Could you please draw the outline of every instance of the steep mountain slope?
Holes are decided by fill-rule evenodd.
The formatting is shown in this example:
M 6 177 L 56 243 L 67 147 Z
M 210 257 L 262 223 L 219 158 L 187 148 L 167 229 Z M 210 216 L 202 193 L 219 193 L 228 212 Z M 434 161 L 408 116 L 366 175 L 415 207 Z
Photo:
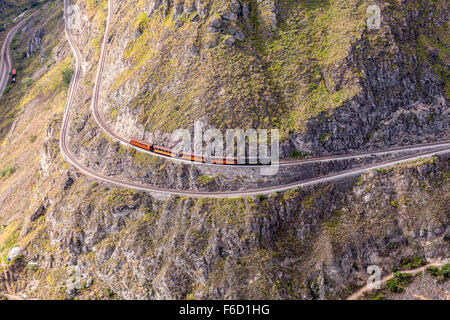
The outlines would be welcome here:
M 385 2 L 382 7 L 382 30 L 368 31 L 365 26 L 369 1 L 231 1 L 128 1 L 118 3 L 109 40 L 108 62 L 105 68 L 103 107 L 119 132 L 126 134 L 134 133 L 158 141 L 162 133 L 185 127 L 190 128 L 196 119 L 218 128 L 280 128 L 287 156 L 294 150 L 313 154 L 364 149 L 431 140 L 448 133 L 446 104 L 448 96 L 448 6 L 445 1 Z
M 344 298 L 366 283 L 368 265 L 378 265 L 386 275 L 405 258 L 419 257 L 428 260 L 449 258 L 449 162 L 445 157 L 413 162 L 390 169 L 371 172 L 357 179 L 270 195 L 235 199 L 196 199 L 172 196 L 159 196 L 122 189 L 86 178 L 63 161 L 58 145 L 67 89 L 74 62 L 63 31 L 62 4 L 55 0 L 49 8 L 26 25 L 14 42 L 14 59 L 20 79 L 0 101 L 0 255 L 5 258 L 11 247 L 21 246 L 22 254 L 4 267 L 14 278 L 0 272 L 0 293 L 9 290 L 37 298 L 114 298 L 163 299 L 222 298 L 317 299 Z M 283 131 L 285 156 L 295 150 L 316 154 L 365 149 L 400 143 L 415 143 L 448 138 L 448 57 L 447 4 L 443 1 L 384 1 L 382 30 L 369 32 L 365 28 L 367 1 L 131 1 L 116 1 L 101 94 L 102 106 L 112 126 L 125 135 L 139 134 L 155 141 L 168 142 L 164 133 L 199 120 L 218 127 L 278 127 Z M 83 76 L 76 94 L 69 142 L 77 158 L 106 175 L 124 176 L 179 187 L 199 187 L 192 181 L 202 177 L 196 170 L 141 154 L 110 141 L 96 125 L 89 110 L 107 10 L 107 1 L 81 0 L 74 3 L 80 24 L 72 31 L 82 54 Z M 73 275 L 82 279 L 79 289 L 66 285 Z

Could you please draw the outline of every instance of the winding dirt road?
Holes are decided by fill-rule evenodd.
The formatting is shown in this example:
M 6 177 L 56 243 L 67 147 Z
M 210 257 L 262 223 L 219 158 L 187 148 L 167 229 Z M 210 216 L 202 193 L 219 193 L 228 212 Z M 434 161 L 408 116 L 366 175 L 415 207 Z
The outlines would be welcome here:
M 69 145 L 69 132 L 71 109 L 77 88 L 82 75 L 81 60 L 81 53 L 76 45 L 68 23 L 68 12 L 69 0 L 64 0 L 65 32 L 70 46 L 75 58 L 74 72 L 69 88 L 66 106 L 64 113 L 60 139 L 60 149 L 65 160 L 84 174 L 95 179 L 120 186 L 126 188 L 149 192 L 166 195 L 177 195 L 201 198 L 233 198 L 245 196 L 268 194 L 297 188 L 310 186 L 322 183 L 333 182 L 354 177 L 368 171 L 392 166 L 422 158 L 440 154 L 447 154 L 450 150 L 450 141 L 403 147 L 364 153 L 285 161 L 280 162 L 280 166 L 298 165 L 300 163 L 322 162 L 367 157 L 378 155 L 416 151 L 414 156 L 405 156 L 398 159 L 345 171 L 315 178 L 277 186 L 239 191 L 216 192 L 192 191 L 168 189 L 107 176 L 87 167 L 72 154 Z M 128 140 L 114 133 L 102 120 L 98 107 L 98 103 L 101 86 L 101 79 L 105 62 L 108 34 L 113 13 L 113 0 L 108 0 L 108 14 L 94 89 L 91 108 L 95 120 L 103 131 L 114 140 L 131 147 Z M 26 18 L 8 33 L 8 39 L 3 43 L 2 56 L 7 52 L 13 35 L 29 18 L 38 13 L 36 12 Z M 7 57 L 2 63 L 2 70 L 10 68 L 12 63 Z M 170 158 L 170 160 L 187 162 L 191 165 L 214 165 L 212 164 L 197 164 L 187 161 Z M 8 72 L 2 72 L 2 79 L 8 78 Z M 165 157 L 157 154 L 150 153 L 155 156 Z M 146 152 L 145 150 L 137 149 L 141 152 Z
M 37 10 L 22 20 L 9 31 L 3 43 L 1 50 L 0 73 L 0 98 L 1 98 L 9 80 L 9 74 L 12 69 L 12 60 L 11 55 L 9 50 L 12 40 L 19 29 L 31 18 L 37 15 L 44 7 L 38 10 Z
M 102 44 L 98 68 L 97 70 L 91 106 L 93 117 L 97 124 L 105 134 L 109 136 L 112 140 L 133 148 L 140 152 L 147 153 L 157 157 L 170 159 L 172 161 L 184 163 L 192 165 L 192 161 L 169 157 L 158 153 L 147 151 L 130 144 L 130 137 L 122 137 L 112 130 L 103 119 L 98 105 L 102 81 L 102 76 L 107 53 L 107 46 L 110 24 L 112 20 L 113 6 L 113 0 L 108 0 L 108 14 Z M 408 152 L 439 148 L 446 145 L 448 146 L 450 141 L 443 142 L 392 148 L 383 150 L 349 154 L 324 157 L 319 157 L 304 159 L 281 160 L 278 166 L 295 166 L 299 164 L 323 162 L 328 162 L 338 160 L 347 160 L 357 158 L 362 158 L 374 156 L 379 156 L 388 154 Z M 219 164 L 201 163 L 197 163 L 194 165 L 205 165 L 219 167 L 224 166 Z M 263 165 L 245 165 L 245 167 L 259 168 L 263 167 Z M 232 167 L 241 167 L 244 165 L 235 165 Z M 71 46 L 77 50 L 76 45 Z M 81 60 L 81 56 L 77 57 Z
M 416 151 L 419 154 L 401 157 L 395 160 L 386 161 L 382 163 L 362 167 L 311 179 L 278 186 L 242 191 L 212 192 L 198 191 L 188 191 L 160 188 L 148 185 L 106 176 L 87 167 L 74 157 L 70 150 L 68 138 L 72 103 L 82 74 L 80 51 L 76 45 L 68 25 L 67 9 L 69 4 L 69 0 L 64 0 L 65 33 L 75 58 L 75 66 L 73 76 L 69 88 L 66 106 L 64 113 L 60 139 L 60 149 L 65 160 L 76 168 L 82 173 L 92 178 L 126 188 L 154 193 L 187 196 L 197 198 L 232 198 L 267 194 L 342 180 L 352 178 L 368 171 L 394 166 L 399 164 L 437 155 L 450 153 L 450 141 L 436 143 L 395 148 L 371 152 L 298 160 L 280 162 L 280 166 L 298 165 L 300 163 L 322 162 L 367 157 L 378 155 Z M 128 140 L 114 133 L 102 120 L 98 107 L 98 102 L 101 86 L 101 78 L 103 71 L 106 54 L 107 37 L 113 10 L 113 0 L 108 0 L 108 15 L 93 95 L 92 104 L 92 111 L 95 120 L 103 131 L 113 139 L 131 147 Z M 0 98 L 7 85 L 12 64 L 9 48 L 12 40 L 17 31 L 31 18 L 41 11 L 43 7 L 22 20 L 13 28 L 9 31 L 1 48 L 0 79 Z M 442 266 L 443 262 L 435 262 L 414 270 L 401 271 L 405 273 L 416 274 L 423 271 L 430 266 Z M 371 289 L 365 286 L 346 299 L 350 300 L 356 300 Z M 3 293 L 9 300 L 23 300 L 22 297 Z M 194 164 L 188 161 L 170 158 L 171 160 L 187 162 L 192 165 L 213 165 L 211 164 Z M 381 280 L 382 284 L 393 277 L 392 273 Z M 150 153 L 155 156 L 164 157 L 158 154 Z M 143 153 L 147 151 L 136 149 Z
M 233 198 L 238 197 L 273 193 L 303 187 L 350 178 L 371 170 L 387 167 L 414 160 L 439 154 L 447 153 L 450 147 L 450 143 L 446 142 L 426 145 L 401 148 L 394 148 L 395 152 L 409 151 L 413 150 L 422 152 L 412 157 L 410 156 L 401 158 L 394 161 L 389 161 L 378 164 L 350 170 L 335 174 L 320 177 L 279 186 L 242 191 L 215 192 L 193 191 L 188 191 L 160 188 L 151 185 L 143 184 L 132 181 L 127 181 L 117 178 L 106 176 L 87 167 L 76 159 L 70 151 L 68 143 L 68 133 L 72 103 L 76 89 L 81 78 L 81 53 L 76 45 L 67 23 L 68 19 L 67 10 L 69 4 L 69 0 L 64 0 L 65 31 L 76 60 L 74 73 L 69 90 L 67 102 L 64 115 L 60 141 L 61 152 L 66 160 L 84 174 L 101 181 L 132 189 L 162 194 L 179 195 L 200 198 Z M 108 15 L 101 49 L 101 53 L 97 72 L 92 101 L 92 110 L 95 120 L 103 131 L 113 139 L 131 147 L 127 140 L 117 135 L 105 125 L 101 118 L 98 108 L 98 102 L 101 85 L 101 78 L 106 57 L 106 49 L 109 29 L 112 18 L 113 6 L 113 0 L 108 0 Z M 317 159 L 299 160 L 296 164 L 300 162 L 329 161 L 337 159 L 344 159 L 393 152 L 384 150 L 377 152 L 371 152 L 358 155 L 350 155 L 328 157 Z M 193 165 L 204 165 L 202 164 L 194 164 L 188 162 Z

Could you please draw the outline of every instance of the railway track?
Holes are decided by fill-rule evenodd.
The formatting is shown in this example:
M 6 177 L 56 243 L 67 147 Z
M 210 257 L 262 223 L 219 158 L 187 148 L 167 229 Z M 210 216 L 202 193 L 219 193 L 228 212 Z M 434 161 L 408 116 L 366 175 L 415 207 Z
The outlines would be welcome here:
M 98 107 L 98 103 L 100 94 L 104 65 L 106 58 L 106 51 L 109 29 L 112 18 L 113 6 L 113 0 L 108 0 L 108 14 L 101 48 L 101 52 L 96 77 L 91 105 L 91 109 L 94 119 L 103 132 L 107 135 L 114 141 L 120 142 L 122 144 L 135 149 L 140 152 L 144 152 L 162 158 L 166 158 L 176 162 L 192 164 L 192 161 L 172 157 L 138 148 L 130 143 L 130 139 L 122 137 L 112 130 L 103 119 L 100 111 Z M 336 155 L 325 157 L 318 157 L 306 159 L 288 160 L 281 160 L 279 163 L 280 166 L 291 166 L 308 163 L 327 162 L 338 160 L 346 160 L 350 159 L 370 157 L 375 155 L 379 156 L 387 154 L 417 151 L 428 149 L 438 148 L 444 145 L 448 145 L 449 141 L 444 142 L 425 144 L 413 146 L 397 147 L 388 149 L 358 153 L 353 153 L 342 155 Z M 233 167 L 261 167 L 264 165 L 233 165 Z M 201 165 L 215 166 L 215 167 L 223 165 L 209 163 L 203 163 Z
M 68 136 L 72 102 L 79 82 L 81 78 L 81 54 L 67 25 L 67 8 L 70 0 L 64 0 L 65 33 L 76 60 L 74 74 L 70 86 L 61 130 L 60 147 L 63 157 L 82 173 L 95 179 L 120 186 L 126 188 L 161 194 L 178 195 L 199 198 L 232 198 L 266 194 L 331 182 L 352 178 L 368 171 L 392 166 L 422 158 L 450 152 L 450 143 L 446 141 L 432 144 L 412 146 L 351 155 L 336 156 L 285 162 L 279 165 L 296 165 L 303 162 L 332 161 L 338 159 L 346 159 L 397 152 L 418 151 L 415 156 L 405 156 L 398 159 L 375 164 L 315 178 L 277 186 L 249 190 L 220 192 L 191 191 L 168 189 L 107 176 L 88 168 L 74 157 L 70 150 L 68 142 Z M 108 14 L 97 73 L 91 107 L 95 120 L 103 131 L 112 138 L 131 147 L 128 141 L 113 132 L 102 120 L 98 108 L 98 102 L 101 85 L 101 80 L 106 54 L 107 36 L 112 18 L 113 6 L 113 0 L 108 0 Z M 209 164 L 195 164 L 188 162 L 193 165 L 211 165 Z

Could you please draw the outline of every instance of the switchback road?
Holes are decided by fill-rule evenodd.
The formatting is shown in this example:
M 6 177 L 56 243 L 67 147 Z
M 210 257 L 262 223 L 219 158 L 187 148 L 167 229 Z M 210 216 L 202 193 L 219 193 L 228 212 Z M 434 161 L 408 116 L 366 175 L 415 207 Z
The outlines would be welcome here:
M 161 188 L 132 181 L 128 181 L 123 179 L 104 175 L 86 166 L 74 157 L 70 150 L 68 142 L 68 137 L 71 109 L 72 104 L 76 89 L 81 78 L 81 55 L 72 35 L 67 23 L 68 19 L 67 10 L 69 4 L 69 0 L 64 0 L 65 29 L 68 40 L 75 57 L 75 67 L 74 74 L 69 89 L 66 107 L 64 114 L 60 140 L 60 147 L 64 158 L 81 172 L 86 175 L 104 182 L 113 184 L 127 188 L 143 191 L 167 195 L 177 195 L 201 198 L 232 198 L 273 193 L 328 182 L 334 182 L 339 180 L 351 178 L 371 170 L 388 167 L 422 158 L 440 154 L 448 153 L 450 147 L 450 143 L 444 142 L 431 145 L 397 148 L 395 152 L 399 152 L 413 148 L 420 153 L 413 156 L 408 156 L 397 159 L 394 161 L 386 161 L 382 163 L 349 170 L 338 173 L 283 185 L 249 190 L 220 192 L 193 191 L 180 190 Z M 112 16 L 112 0 L 109 0 L 108 17 L 101 52 L 94 92 L 92 106 L 94 116 L 99 123 L 100 127 L 108 133 L 108 129 L 100 119 L 97 108 L 101 81 L 100 81 L 103 70 L 107 41 L 107 36 Z M 309 159 L 305 161 L 328 161 L 336 159 L 336 156 L 318 159 Z M 126 141 L 117 136 L 115 138 L 128 145 Z M 341 159 L 349 156 L 346 155 L 342 156 L 337 156 Z
M 12 60 L 11 55 L 9 49 L 14 36 L 21 27 L 24 26 L 27 21 L 31 18 L 37 15 L 42 9 L 39 9 L 34 12 L 22 20 L 9 31 L 4 41 L 1 49 L 0 72 L 0 99 L 9 81 L 9 74 L 12 69 Z

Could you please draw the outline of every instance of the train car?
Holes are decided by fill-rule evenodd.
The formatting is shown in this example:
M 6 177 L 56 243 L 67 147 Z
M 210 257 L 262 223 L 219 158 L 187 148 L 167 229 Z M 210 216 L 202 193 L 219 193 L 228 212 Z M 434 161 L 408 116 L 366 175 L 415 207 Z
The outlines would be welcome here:
M 187 160 L 191 161 L 204 163 L 206 162 L 206 158 L 202 155 L 190 153 L 184 152 L 181 153 L 181 158 Z
M 246 157 L 245 160 L 245 164 L 251 164 L 256 165 L 254 164 L 266 165 L 270 165 L 271 163 L 271 158 L 267 157 L 262 159 L 263 158 L 257 157 Z
M 11 76 L 11 83 L 16 83 L 16 69 L 12 69 Z
M 161 147 L 163 146 L 154 145 L 154 152 L 160 154 L 171 157 L 173 156 L 173 153 L 171 148 Z
M 149 144 L 143 141 L 136 139 L 132 138 L 129 143 L 137 147 L 153 152 L 154 150 L 154 148 L 152 144 Z
M 232 165 L 236 165 L 237 163 L 237 158 L 233 157 L 226 157 L 212 156 L 207 160 L 213 164 L 217 164 Z

